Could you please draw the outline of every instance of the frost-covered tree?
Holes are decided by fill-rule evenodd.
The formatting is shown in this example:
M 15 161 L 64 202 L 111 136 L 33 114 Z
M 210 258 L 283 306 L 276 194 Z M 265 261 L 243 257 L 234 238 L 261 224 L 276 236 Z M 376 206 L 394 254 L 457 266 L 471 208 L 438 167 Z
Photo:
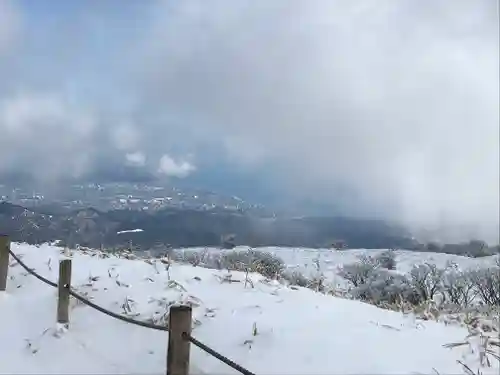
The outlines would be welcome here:
M 396 268 L 396 255 L 394 250 L 388 250 L 379 254 L 374 258 L 376 263 L 382 268 L 384 268 L 390 270 L 395 270 Z
M 442 281 L 444 270 L 439 268 L 435 264 L 425 263 L 424 264 L 414 265 L 410 272 L 410 278 L 411 284 L 416 290 L 420 294 L 421 298 L 425 301 L 433 299 L 436 294 L 441 290 L 442 286 Z
M 410 280 L 404 275 L 392 272 L 389 270 L 380 268 L 374 270 L 370 275 L 366 282 L 353 289 L 352 292 L 353 297 L 357 298 L 376 304 L 384 303 L 393 304 L 400 302 L 406 302 L 416 306 L 421 303 L 422 299 L 417 291 L 412 285 Z
M 487 305 L 494 306 L 500 306 L 500 271 L 499 267 L 495 266 L 495 267 L 480 269 L 471 272 L 472 279 L 477 291 L 478 295 L 483 303 Z
M 388 289 L 393 282 L 393 276 L 381 269 L 377 270 L 374 269 L 368 276 L 364 282 L 359 284 L 352 290 L 352 294 L 354 298 L 358 298 L 365 301 L 369 301 L 373 303 L 377 304 L 381 302 L 387 302 L 391 299 L 388 295 Z
M 447 268 L 443 271 L 442 288 L 444 297 L 450 302 L 460 307 L 467 307 L 471 305 L 477 293 L 475 290 L 475 284 L 473 280 L 473 274 L 469 271 L 460 270 L 456 264 L 448 264 Z
M 365 256 L 361 256 L 359 262 L 344 265 L 339 271 L 339 275 L 351 283 L 355 288 L 363 284 L 366 284 L 370 277 L 377 267 L 374 261 L 371 257 Z

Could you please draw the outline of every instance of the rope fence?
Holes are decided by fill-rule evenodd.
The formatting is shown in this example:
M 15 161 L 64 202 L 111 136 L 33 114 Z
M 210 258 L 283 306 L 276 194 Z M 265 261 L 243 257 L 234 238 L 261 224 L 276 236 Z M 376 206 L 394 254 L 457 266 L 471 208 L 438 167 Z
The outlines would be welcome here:
M 192 322 L 192 306 L 183 305 L 171 306 L 169 310 L 169 322 L 165 326 L 137 320 L 115 313 L 96 304 L 74 291 L 71 287 L 71 259 L 61 260 L 59 264 L 59 278 L 58 284 L 38 274 L 34 269 L 27 266 L 10 248 L 10 241 L 8 236 L 0 235 L 0 292 L 6 290 L 8 276 L 9 260 L 10 256 L 28 273 L 47 285 L 58 289 L 57 322 L 69 326 L 69 300 L 70 295 L 82 303 L 106 315 L 124 322 L 155 330 L 168 332 L 167 364 L 166 375 L 189 375 L 190 343 L 194 345 L 244 375 L 256 375 L 191 336 Z

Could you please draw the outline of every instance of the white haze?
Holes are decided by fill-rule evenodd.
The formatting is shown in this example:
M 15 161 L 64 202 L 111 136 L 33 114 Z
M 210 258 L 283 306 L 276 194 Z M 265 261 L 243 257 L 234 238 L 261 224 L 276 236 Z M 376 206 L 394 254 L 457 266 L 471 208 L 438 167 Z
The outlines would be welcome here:
M 365 214 L 401 220 L 417 228 L 437 229 L 454 237 L 480 235 L 498 239 L 499 187 L 498 13 L 496 1 L 405 1 L 376 1 L 184 1 L 175 5 L 168 4 L 158 13 L 145 55 L 149 57 L 147 86 L 148 100 L 159 99 L 179 113 L 196 113 L 204 126 L 227 139 L 237 139 L 237 147 L 228 148 L 232 157 L 244 163 L 275 163 L 291 188 L 299 195 L 314 194 L 329 202 L 338 201 L 337 189 L 348 190 L 354 197 L 353 202 L 346 202 L 347 208 Z
M 45 163 L 52 170 L 79 170 L 91 167 L 82 148 L 96 155 L 96 140 L 126 160 L 141 149 L 141 160 L 159 160 L 158 172 L 185 177 L 196 169 L 181 155 L 173 155 L 168 145 L 209 142 L 220 147 L 230 162 L 249 172 L 271 167 L 282 184 L 283 192 L 299 198 L 314 197 L 319 201 L 340 205 L 345 213 L 396 220 L 417 229 L 435 230 L 442 238 L 457 240 L 476 237 L 499 241 L 499 111 L 498 2 L 494 0 L 385 0 L 373 1 L 295 0 L 188 0 L 149 2 L 147 10 L 133 21 L 142 23 L 131 41 L 113 46 L 113 64 L 107 62 L 109 81 L 93 81 L 94 87 L 116 86 L 116 95 L 104 95 L 89 108 L 78 102 L 64 104 L 55 117 L 68 126 L 42 126 L 10 125 L 9 143 L 4 149 L 10 164 L 33 162 L 34 169 Z M 29 147 L 43 133 L 48 140 L 62 132 L 67 142 L 57 153 L 66 155 L 62 162 L 44 146 Z M 0 94 L 0 128 L 3 133 L 8 126 L 5 117 L 14 93 L 31 85 L 25 81 L 20 88 L 8 80 L 12 92 Z M 11 48 L 17 31 L 7 23 L 0 27 L 0 52 Z M 60 34 L 84 36 L 96 27 L 96 22 L 71 27 L 61 24 Z M 74 128 L 85 117 L 88 133 Z M 99 116 L 115 107 L 113 121 Z M 22 140 L 26 154 L 12 152 Z M 0 63 L 0 79 L 8 79 L 9 75 Z M 80 96 L 87 86 L 74 77 L 76 88 L 81 84 Z M 32 129 L 21 138 L 14 129 Z M 209 159 L 211 155 L 199 155 L 191 148 L 197 160 Z M 61 50 L 74 48 L 69 37 Z M 164 119 L 175 118 L 175 126 Z M 67 107 L 72 118 L 66 120 Z

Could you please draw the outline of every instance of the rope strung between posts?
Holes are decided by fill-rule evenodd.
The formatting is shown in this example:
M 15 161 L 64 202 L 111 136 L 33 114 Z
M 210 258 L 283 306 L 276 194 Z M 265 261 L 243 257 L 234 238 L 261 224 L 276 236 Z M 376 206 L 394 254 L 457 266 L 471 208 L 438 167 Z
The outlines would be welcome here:
M 70 295 L 86 305 L 100 312 L 109 316 L 125 322 L 152 329 L 157 330 L 164 331 L 168 331 L 168 327 L 164 326 L 156 325 L 151 323 L 140 321 L 126 317 L 108 310 L 92 302 L 70 289 L 69 291 Z M 57 284 L 49 280 L 38 274 L 32 269 L 28 267 L 25 263 L 21 261 L 19 257 L 10 250 L 9 251 L 10 255 L 30 274 L 50 286 L 57 288 L 58 286 Z M 68 288 L 68 285 L 64 285 L 64 287 Z
M 19 264 L 30 274 L 38 279 L 44 283 L 50 286 L 57 288 L 58 286 L 57 284 L 49 280 L 38 274 L 34 271 L 34 269 L 29 268 L 26 264 L 21 261 L 20 258 L 9 249 L 10 254 L 17 262 Z
M 227 365 L 245 375 L 256 375 L 232 361 L 226 357 L 217 352 L 212 349 L 185 332 L 182 335 L 183 339 L 189 341 L 198 347 Z
M 68 285 L 64 285 L 65 288 L 69 288 L 69 294 L 84 304 L 104 314 L 127 323 L 129 323 L 151 329 L 163 331 L 169 331 L 168 326 L 161 326 L 146 322 L 135 320 L 118 314 L 108 310 L 90 301 L 72 290 Z M 212 349 L 185 332 L 182 336 L 184 340 L 189 341 L 201 349 L 237 371 L 245 375 L 256 375 Z M 58 285 L 35 272 L 34 269 L 30 268 L 14 253 L 9 249 L 10 254 L 20 266 L 26 270 L 30 274 L 47 285 L 58 288 Z
M 70 289 L 69 291 L 70 295 L 88 306 L 93 308 L 109 316 L 125 322 L 152 329 L 157 330 L 164 331 L 168 331 L 168 326 L 161 326 L 146 322 L 132 319 L 118 314 L 103 308 L 103 307 L 97 305 L 81 296 Z M 67 287 L 67 285 L 64 286 Z

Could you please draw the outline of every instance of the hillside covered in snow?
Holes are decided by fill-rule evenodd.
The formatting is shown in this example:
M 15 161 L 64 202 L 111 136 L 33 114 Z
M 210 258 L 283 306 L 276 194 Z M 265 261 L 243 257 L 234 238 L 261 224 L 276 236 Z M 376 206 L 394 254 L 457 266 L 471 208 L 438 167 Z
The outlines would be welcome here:
M 73 260 L 72 285 L 75 291 L 107 309 L 141 320 L 162 324 L 171 304 L 186 303 L 193 305 L 193 336 L 256 374 L 459 374 L 465 371 L 461 362 L 483 374 L 499 374 L 498 361 L 493 359 L 491 367 L 479 365 L 480 344 L 470 339 L 468 345 L 448 348 L 442 345 L 464 341 L 470 331 L 463 325 L 421 320 L 414 314 L 385 310 L 363 302 L 338 297 L 295 286 L 254 273 L 212 269 L 175 262 L 167 265 L 159 259 L 135 258 L 129 259 L 96 251 L 68 251 L 51 245 L 33 246 L 12 243 L 12 251 L 22 257 L 22 261 L 50 280 L 56 281 L 58 276 L 58 260 L 69 257 Z M 70 326 L 66 332 L 56 325 L 56 291 L 26 272 L 11 258 L 7 292 L 0 296 L 0 373 L 23 374 L 61 373 L 74 374 L 165 374 L 167 334 L 120 322 L 71 299 Z M 338 280 L 333 268 L 352 262 L 359 254 L 353 251 L 327 254 L 316 249 L 268 249 L 280 254 L 289 269 L 311 270 L 319 262 L 332 281 Z M 191 350 L 191 374 L 234 374 L 234 370 L 193 346 Z M 478 267 L 492 259 L 473 260 L 441 254 L 425 254 L 438 263 L 445 263 L 452 258 L 463 266 Z M 418 261 L 419 254 L 400 252 L 397 272 L 408 272 L 410 266 Z

